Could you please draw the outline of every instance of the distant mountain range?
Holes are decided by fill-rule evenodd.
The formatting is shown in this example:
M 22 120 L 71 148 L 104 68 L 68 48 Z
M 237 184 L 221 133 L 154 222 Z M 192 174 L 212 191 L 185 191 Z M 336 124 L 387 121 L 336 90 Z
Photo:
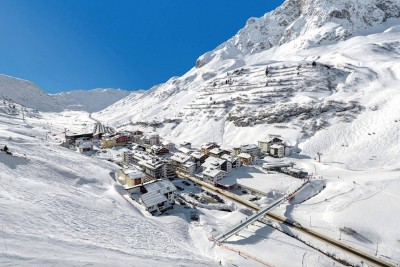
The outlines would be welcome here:
M 64 92 L 50 95 L 45 92 L 33 83 L 29 81 L 5 75 L 0 74 L 0 100 L 3 99 L 11 100 L 24 106 L 47 112 L 58 112 L 66 109 L 71 110 L 81 110 L 91 112 L 99 111 L 130 95 L 132 92 L 119 89 L 113 89 L 109 88 L 105 89 L 101 88 L 90 90 L 77 90 L 68 92 Z
M 106 88 L 97 88 L 99 89 L 85 90 L 76 90 L 68 92 L 63 92 L 52 95 L 53 98 L 62 105 L 65 109 L 78 110 L 84 110 L 90 112 L 94 112 L 102 110 L 123 98 L 127 97 L 131 92 L 119 89 Z

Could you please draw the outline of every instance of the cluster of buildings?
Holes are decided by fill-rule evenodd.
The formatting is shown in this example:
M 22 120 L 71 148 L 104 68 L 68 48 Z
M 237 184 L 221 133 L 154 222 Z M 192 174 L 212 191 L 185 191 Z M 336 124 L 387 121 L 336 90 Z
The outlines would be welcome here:
M 74 144 L 80 153 L 92 152 L 94 143 L 104 149 L 123 145 L 122 154 L 122 167 L 119 177 L 119 181 L 135 200 L 153 214 L 159 213 L 171 208 L 174 203 L 174 194 L 176 187 L 169 181 L 177 177 L 195 176 L 199 179 L 214 185 L 225 186 L 217 183 L 231 171 L 243 165 L 252 165 L 256 163 L 257 159 L 266 154 L 280 158 L 290 154 L 290 147 L 278 136 L 269 136 L 267 140 L 259 141 L 258 145 L 250 144 L 239 146 L 232 149 L 224 149 L 214 142 L 205 143 L 198 149 L 193 149 L 190 142 L 184 142 L 178 145 L 161 139 L 158 134 L 152 133 L 146 134 L 142 131 L 124 132 L 113 132 L 100 125 L 96 125 L 94 134 L 83 134 L 66 137 L 69 144 Z M 290 171 L 295 171 L 292 165 Z M 299 173 L 299 178 L 304 174 Z
M 131 138 L 126 140 L 126 144 L 130 144 L 131 149 L 124 149 L 122 155 L 123 163 L 126 168 L 121 173 L 121 182 L 127 190 L 134 194 L 143 194 L 135 199 L 145 206 L 147 210 L 153 213 L 161 212 L 171 207 L 174 198 L 168 195 L 161 196 L 152 190 L 156 187 L 149 185 L 163 183 L 165 188 L 170 188 L 163 190 L 176 190 L 172 183 L 166 182 L 176 177 L 195 176 L 199 179 L 214 185 L 225 186 L 218 183 L 223 178 L 231 171 L 243 165 L 250 165 L 255 164 L 257 159 L 264 154 L 268 154 L 275 157 L 283 157 L 290 154 L 290 147 L 278 136 L 270 136 L 267 140 L 259 141 L 258 145 L 252 144 L 239 146 L 232 149 L 224 149 L 214 142 L 209 142 L 204 144 L 198 149 L 193 149 L 191 143 L 185 142 L 177 145 L 167 141 L 161 141 L 158 135 L 153 134 L 145 135 L 139 131 L 129 134 L 124 134 Z

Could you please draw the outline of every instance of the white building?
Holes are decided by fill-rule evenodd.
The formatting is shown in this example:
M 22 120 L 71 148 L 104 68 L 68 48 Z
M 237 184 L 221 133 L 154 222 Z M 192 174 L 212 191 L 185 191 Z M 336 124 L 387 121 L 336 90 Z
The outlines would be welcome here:
M 226 171 L 230 172 L 230 169 L 233 169 L 240 167 L 241 164 L 240 159 L 240 158 L 234 156 L 228 155 L 224 154 L 226 155 L 221 156 L 221 159 L 223 159 L 227 161 L 227 167 L 228 167 Z M 230 168 L 229 167 L 230 165 Z
M 80 143 L 78 146 L 78 149 L 79 153 L 84 153 L 88 152 L 93 151 L 93 142 L 89 141 L 85 141 L 87 142 Z
M 240 147 L 241 153 L 246 153 L 251 155 L 255 157 L 259 155 L 260 151 L 260 149 L 257 145 L 253 144 L 247 144 L 249 145 L 244 145 Z
M 215 183 L 223 178 L 226 174 L 226 172 L 219 169 L 208 168 L 202 172 L 203 178 L 204 181 L 211 184 L 215 184 Z
M 166 147 L 167 149 L 171 151 L 171 150 L 175 149 L 175 144 L 165 140 L 162 142 L 162 146 Z
M 178 151 L 184 154 L 189 155 L 192 153 L 191 149 L 190 149 L 186 147 L 179 147 L 175 149 L 179 150 Z
M 89 137 L 81 137 L 76 139 L 75 140 L 75 144 L 78 148 L 79 146 L 79 145 L 83 144 L 83 143 L 91 141 L 91 138 Z
M 290 154 L 290 148 L 281 144 L 274 144 L 270 146 L 269 150 L 269 154 L 274 157 L 281 158 L 282 158 L 285 156 L 291 155 Z
M 174 170 L 178 173 L 189 175 L 193 174 L 196 168 L 196 164 L 192 161 L 190 159 L 192 158 L 188 155 L 180 153 L 175 153 L 170 159 Z
M 145 174 L 141 171 L 135 168 L 129 168 L 131 169 L 127 169 L 120 172 L 120 176 L 119 177 L 120 181 L 125 187 L 126 188 L 130 188 L 139 185 L 143 184 L 145 178 Z
M 203 170 L 210 169 L 208 168 L 218 169 L 222 170 L 222 165 L 227 162 L 226 161 L 225 159 L 222 159 L 210 156 L 211 157 L 208 157 L 202 165 L 201 164 Z
M 129 164 L 133 164 L 134 162 L 134 153 L 131 151 L 123 151 L 123 163 L 127 165 Z
M 284 142 L 280 135 L 269 135 L 268 138 L 264 139 L 265 140 L 258 141 L 258 145 L 260 148 L 262 153 L 269 153 L 270 151 L 270 147 L 275 144 L 280 144 L 284 145 Z
M 249 165 L 253 163 L 254 161 L 254 157 L 251 155 L 247 153 L 240 153 L 238 156 L 240 159 L 242 165 Z
M 159 180 L 145 184 L 144 187 L 146 193 L 142 194 L 139 198 L 140 203 L 146 208 L 146 210 L 153 214 L 165 211 L 171 208 L 174 203 L 175 198 L 175 194 L 176 188 L 169 180 L 165 179 L 166 180 Z

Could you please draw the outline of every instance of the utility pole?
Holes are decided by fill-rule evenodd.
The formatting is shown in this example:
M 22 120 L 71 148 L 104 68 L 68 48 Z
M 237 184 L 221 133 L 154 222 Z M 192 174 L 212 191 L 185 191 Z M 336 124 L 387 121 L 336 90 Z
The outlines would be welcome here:
M 317 152 L 318 160 L 318 162 L 321 162 L 321 155 L 323 155 L 321 152 Z
M 339 236 L 339 240 L 341 240 L 341 229 L 339 227 L 339 234 L 340 232 Z
M 25 123 L 24 112 L 23 107 L 21 107 L 22 114 L 22 118 Z
M 378 249 L 379 241 L 377 241 L 376 250 L 375 256 L 378 256 Z
M 67 138 L 66 131 L 67 133 L 67 128 L 64 128 L 64 132 L 65 142 L 67 142 Z

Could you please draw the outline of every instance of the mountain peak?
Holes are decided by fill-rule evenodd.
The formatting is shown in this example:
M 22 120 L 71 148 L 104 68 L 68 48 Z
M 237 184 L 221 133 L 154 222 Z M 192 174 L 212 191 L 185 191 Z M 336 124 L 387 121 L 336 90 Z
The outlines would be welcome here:
M 346 40 L 351 36 L 355 35 L 358 31 L 367 29 L 385 22 L 392 18 L 400 18 L 400 2 L 389 0 L 352 0 L 346 1 L 324 0 L 287 0 L 279 7 L 273 11 L 266 14 L 260 18 L 251 18 L 247 20 L 245 27 L 229 40 L 212 51 L 208 52 L 200 57 L 196 63 L 197 68 L 204 66 L 214 58 L 236 58 L 238 54 L 253 54 L 264 51 L 276 46 L 280 46 L 289 43 L 293 43 L 291 48 L 300 49 L 305 49 L 321 45 L 331 44 Z

